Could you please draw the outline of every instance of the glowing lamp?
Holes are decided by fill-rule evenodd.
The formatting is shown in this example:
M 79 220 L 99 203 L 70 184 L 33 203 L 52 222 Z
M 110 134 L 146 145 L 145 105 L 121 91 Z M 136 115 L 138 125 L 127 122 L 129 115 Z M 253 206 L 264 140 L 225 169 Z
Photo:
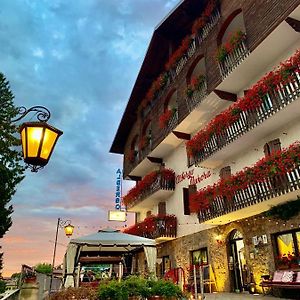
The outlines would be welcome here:
M 70 224 L 69 224 L 65 226 L 64 229 L 66 236 L 68 237 L 72 236 L 74 230 L 74 226 Z
M 43 167 L 48 163 L 56 143 L 59 137 L 63 132 L 49 125 L 45 122 L 26 122 L 21 125 L 20 130 L 22 143 L 22 147 L 24 160 L 34 172 Z

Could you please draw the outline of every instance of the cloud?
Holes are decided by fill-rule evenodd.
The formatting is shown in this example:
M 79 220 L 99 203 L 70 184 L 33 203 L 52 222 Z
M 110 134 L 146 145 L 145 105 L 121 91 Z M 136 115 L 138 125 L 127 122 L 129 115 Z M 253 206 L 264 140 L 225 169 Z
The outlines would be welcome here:
M 1 242 L 5 253 L 5 264 L 4 275 L 18 271 L 22 263 L 33 265 L 42 261 L 51 262 L 53 244 L 49 243 L 50 238 L 54 239 L 57 217 L 70 218 L 77 225 L 76 236 L 87 234 L 104 226 L 123 226 L 107 222 L 107 211 L 114 208 L 115 170 L 122 166 L 122 156 L 108 153 L 152 34 L 155 27 L 178 1 L 152 0 L 81 0 L 69 2 L 64 0 L 2 0 L 0 12 L 0 60 L 1 70 L 8 78 L 15 96 L 15 104 L 29 107 L 35 105 L 43 105 L 50 109 L 52 116 L 48 123 L 64 131 L 57 144 L 49 164 L 37 174 L 26 172 L 26 177 L 19 186 L 12 202 L 14 206 L 13 226 Z M 59 246 L 57 256 L 57 262 L 61 262 L 66 247 Z M 60 233 L 59 242 L 67 245 L 68 240 Z M 124 183 L 124 192 L 131 187 L 133 183 Z

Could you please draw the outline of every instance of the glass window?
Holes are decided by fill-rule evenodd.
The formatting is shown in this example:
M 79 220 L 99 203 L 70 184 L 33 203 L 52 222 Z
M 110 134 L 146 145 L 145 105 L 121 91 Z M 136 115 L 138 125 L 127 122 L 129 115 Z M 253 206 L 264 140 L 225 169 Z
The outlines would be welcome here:
M 278 254 L 281 256 L 290 254 L 295 253 L 295 247 L 292 233 L 288 233 L 286 234 L 282 234 L 277 236 L 277 242 L 278 250 Z
M 192 251 L 192 264 L 204 264 L 204 265 L 208 264 L 208 259 L 207 248 L 201 248 L 201 249 L 194 251 Z

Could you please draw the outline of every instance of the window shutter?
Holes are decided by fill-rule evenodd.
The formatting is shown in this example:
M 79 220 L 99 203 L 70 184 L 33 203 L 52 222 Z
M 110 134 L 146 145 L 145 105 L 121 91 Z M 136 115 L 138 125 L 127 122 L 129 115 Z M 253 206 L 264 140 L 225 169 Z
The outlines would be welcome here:
M 190 215 L 189 200 L 189 189 L 187 188 L 183 188 L 183 201 L 184 211 L 184 215 Z
M 219 175 L 221 180 L 222 179 L 226 179 L 230 177 L 231 175 L 231 167 L 229 166 L 227 166 L 221 169 Z
M 279 150 L 281 150 L 281 143 L 279 138 L 271 141 L 270 141 L 264 145 L 264 153 L 266 157 Z
M 158 205 L 158 214 L 161 215 L 166 215 L 166 202 L 159 202 Z

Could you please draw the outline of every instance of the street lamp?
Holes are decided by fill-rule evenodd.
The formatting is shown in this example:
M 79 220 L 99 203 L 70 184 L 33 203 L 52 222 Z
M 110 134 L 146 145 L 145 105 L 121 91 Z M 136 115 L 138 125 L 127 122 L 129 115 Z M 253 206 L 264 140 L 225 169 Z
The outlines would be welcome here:
M 40 169 L 44 167 L 48 162 L 58 139 L 63 132 L 58 129 L 47 124 L 47 122 L 50 118 L 51 114 L 49 110 L 45 107 L 41 106 L 34 106 L 28 109 L 24 107 L 18 107 L 18 114 L 21 116 L 11 121 L 14 122 L 18 121 L 25 117 L 29 112 L 35 112 L 38 122 L 25 122 L 20 126 L 20 130 L 22 143 L 23 157 L 25 162 L 31 170 L 32 172 L 36 172 Z
M 71 220 L 63 220 L 60 218 L 58 218 L 56 230 L 56 235 L 55 239 L 53 256 L 52 265 L 52 269 L 50 282 L 49 293 L 50 294 L 52 286 L 54 268 L 55 262 L 56 250 L 58 234 L 59 228 L 64 228 L 65 233 L 68 238 L 73 235 L 74 227 L 71 223 Z

